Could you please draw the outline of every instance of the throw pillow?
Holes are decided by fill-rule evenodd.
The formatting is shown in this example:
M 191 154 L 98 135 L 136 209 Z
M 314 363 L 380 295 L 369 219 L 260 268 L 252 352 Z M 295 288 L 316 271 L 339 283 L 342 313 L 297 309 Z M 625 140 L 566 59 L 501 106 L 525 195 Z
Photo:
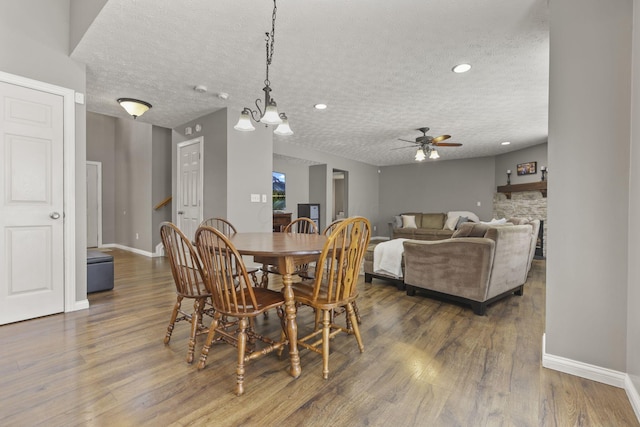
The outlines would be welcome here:
M 402 216 L 401 215 L 403 224 L 401 228 L 417 228 L 417 226 L 415 220 L 415 216 L 403 215 Z
M 460 216 L 455 226 L 455 229 L 458 230 L 462 223 L 469 222 L 469 221 L 468 217 L 464 216 Z
M 507 222 L 506 218 L 496 219 L 495 218 L 490 221 L 486 222 L 481 222 L 482 224 L 493 225 L 503 225 L 507 223 Z
M 397 228 L 402 228 L 403 224 L 401 216 L 397 215 L 398 216 L 394 216 L 394 227 Z
M 469 221 L 476 222 L 480 222 L 479 217 L 475 213 L 468 211 L 449 211 L 447 215 L 447 220 L 445 224 L 444 229 L 455 230 L 456 225 L 459 217 L 463 216 L 467 217 Z

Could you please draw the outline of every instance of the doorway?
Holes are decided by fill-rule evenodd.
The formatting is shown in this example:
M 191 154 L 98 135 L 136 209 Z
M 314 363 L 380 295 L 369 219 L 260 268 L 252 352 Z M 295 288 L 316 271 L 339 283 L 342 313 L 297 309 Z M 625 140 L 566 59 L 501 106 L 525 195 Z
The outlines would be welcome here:
M 102 162 L 87 161 L 86 171 L 87 179 L 87 248 L 102 247 Z
M 175 205 L 177 210 L 176 215 L 177 220 L 176 224 L 186 236 L 193 238 L 196 230 L 203 219 L 203 206 L 202 202 L 203 196 L 203 165 L 201 157 L 203 142 L 203 137 L 199 137 L 185 142 L 179 143 L 177 147 L 177 188 L 176 201 Z
M 348 218 L 348 171 L 333 169 L 333 207 L 332 220 Z

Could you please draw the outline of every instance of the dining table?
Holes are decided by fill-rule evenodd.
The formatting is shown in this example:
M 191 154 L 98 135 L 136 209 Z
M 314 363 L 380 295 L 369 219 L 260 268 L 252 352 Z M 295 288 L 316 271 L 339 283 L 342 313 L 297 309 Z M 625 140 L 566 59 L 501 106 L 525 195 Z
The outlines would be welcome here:
M 296 316 L 297 310 L 292 286 L 294 273 L 297 265 L 314 262 L 323 249 L 328 237 L 318 234 L 289 233 L 273 232 L 240 232 L 230 236 L 230 240 L 240 254 L 257 258 L 272 260 L 278 267 L 278 271 L 282 274 L 283 290 L 282 290 L 285 302 L 285 318 L 286 332 L 289 343 L 290 365 L 290 374 L 296 379 L 301 373 L 300 359 L 297 344 L 297 327 Z

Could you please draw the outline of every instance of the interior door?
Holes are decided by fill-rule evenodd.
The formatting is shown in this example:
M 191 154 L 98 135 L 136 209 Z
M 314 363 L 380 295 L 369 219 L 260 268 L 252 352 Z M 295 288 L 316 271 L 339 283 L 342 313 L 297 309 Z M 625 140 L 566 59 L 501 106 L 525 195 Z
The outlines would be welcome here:
M 203 221 L 202 198 L 203 198 L 202 177 L 203 173 L 201 159 L 202 144 L 203 138 L 199 138 L 178 144 L 178 154 L 177 201 L 176 205 L 177 209 L 177 225 L 185 235 L 191 238 L 195 236 L 195 232 L 198 226 Z
M 64 311 L 64 249 L 63 174 L 64 170 L 63 157 L 63 100 L 62 96 L 7 83 L 0 81 L 0 140 L 2 156 L 0 166 L 0 325 Z

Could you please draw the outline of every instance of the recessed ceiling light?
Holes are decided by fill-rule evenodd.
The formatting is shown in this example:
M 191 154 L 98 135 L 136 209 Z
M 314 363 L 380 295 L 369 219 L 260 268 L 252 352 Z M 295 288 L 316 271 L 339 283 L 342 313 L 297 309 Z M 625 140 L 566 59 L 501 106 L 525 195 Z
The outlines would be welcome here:
M 323 110 L 327 108 L 327 105 L 322 103 L 319 103 L 314 105 L 314 108 L 319 110 Z
M 456 73 L 464 73 L 470 70 L 472 65 L 465 63 L 462 64 L 456 65 L 457 66 L 453 67 L 452 71 Z
M 512 143 L 508 141 L 504 141 L 506 142 L 502 142 L 501 145 L 509 145 Z

